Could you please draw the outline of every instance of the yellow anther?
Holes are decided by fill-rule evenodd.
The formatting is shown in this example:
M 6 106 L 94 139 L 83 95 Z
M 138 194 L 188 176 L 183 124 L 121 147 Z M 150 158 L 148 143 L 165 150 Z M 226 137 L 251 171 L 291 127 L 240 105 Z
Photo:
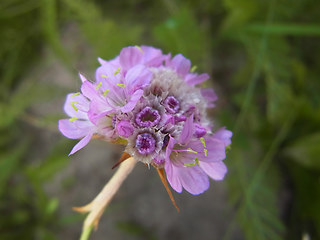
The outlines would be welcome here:
M 108 78 L 108 76 L 104 74 L 101 74 L 101 77 L 104 78 Z
M 119 83 L 116 84 L 116 85 L 123 88 L 125 87 L 125 84 Z
M 77 120 L 79 118 L 75 117 L 73 117 L 69 119 L 69 122 L 73 122 Z
M 207 149 L 204 149 L 204 153 L 207 158 Z
M 196 165 L 199 165 L 199 161 L 198 158 L 195 158 L 195 161 Z
M 71 97 L 79 96 L 80 94 L 80 92 L 77 92 L 73 94 L 72 93 Z
M 197 66 L 193 66 L 190 71 L 191 72 L 195 72 L 197 68 Z
M 104 91 L 103 95 L 104 97 L 108 94 L 110 90 L 108 90 L 108 89 Z
M 114 73 L 114 75 L 117 75 L 120 71 L 120 66 Z
M 196 165 L 195 163 L 185 163 L 184 166 L 188 167 L 192 167 Z
M 138 45 L 134 46 L 141 51 L 142 54 L 143 52 L 143 51 L 140 46 L 136 46 Z
M 193 153 L 197 154 L 198 152 L 195 151 L 190 148 L 188 148 L 187 151 Z
M 200 139 L 200 140 L 204 147 L 206 148 L 206 145 L 205 140 L 202 136 Z
M 100 82 L 96 87 L 97 91 L 102 85 L 102 82 Z
M 78 109 L 75 105 L 77 102 L 78 104 L 78 101 L 74 101 L 70 103 L 72 107 L 73 107 L 75 111 L 78 111 Z

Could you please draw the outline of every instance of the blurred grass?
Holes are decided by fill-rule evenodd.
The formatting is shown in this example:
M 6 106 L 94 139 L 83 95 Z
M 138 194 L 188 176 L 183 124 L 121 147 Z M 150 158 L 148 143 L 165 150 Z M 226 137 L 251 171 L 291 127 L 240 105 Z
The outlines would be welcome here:
M 215 116 L 221 123 L 234 130 L 233 145 L 226 162 L 229 169 L 227 179 L 230 202 L 235 211 L 234 220 L 226 231 L 224 239 L 230 238 L 236 224 L 240 225 L 245 239 L 301 239 L 303 234 L 309 234 L 312 240 L 320 238 L 319 148 L 320 91 L 320 57 L 319 36 L 320 32 L 319 1 L 311 0 L 295 0 L 264 1 L 248 0 L 151 1 L 141 0 L 136 1 L 36 0 L 29 1 L 15 0 L 3 0 L 0 4 L 0 27 L 2 36 L 0 42 L 0 239 L 56 239 L 58 231 L 69 226 L 69 222 L 77 221 L 75 216 L 63 216 L 59 210 L 59 200 L 44 191 L 43 186 L 68 164 L 67 155 L 69 142 L 60 141 L 42 154 L 30 154 L 39 151 L 37 138 L 34 134 L 49 131 L 61 116 L 55 113 L 39 116 L 32 111 L 32 107 L 57 99 L 69 90 L 67 86 L 63 89 L 54 83 L 46 84 L 40 76 L 33 77 L 33 71 L 42 64 L 45 51 L 50 51 L 67 71 L 73 72 L 76 65 L 89 54 L 91 60 L 84 60 L 93 69 L 97 65 L 95 58 L 99 56 L 106 59 L 113 58 L 124 46 L 146 44 L 162 48 L 164 52 L 181 53 L 190 58 L 199 71 L 209 72 L 213 77 L 212 85 L 217 89 L 220 97 Z M 129 223 L 119 223 L 119 229 L 129 235 L 153 238 L 144 227 Z M 65 36 L 71 26 L 76 30 L 71 43 L 66 42 Z M 289 199 L 280 198 L 282 191 L 289 192 Z

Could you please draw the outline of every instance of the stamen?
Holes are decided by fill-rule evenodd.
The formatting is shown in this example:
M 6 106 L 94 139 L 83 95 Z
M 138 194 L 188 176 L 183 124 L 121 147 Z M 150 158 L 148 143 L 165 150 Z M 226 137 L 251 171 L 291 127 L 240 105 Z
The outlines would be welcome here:
M 101 77 L 104 78 L 108 78 L 108 76 L 104 74 L 101 74 Z
M 79 118 L 75 117 L 73 117 L 69 119 L 69 122 L 73 122 L 77 120 Z
M 97 90 L 102 86 L 102 82 L 101 82 L 96 86 L 96 90 Z
M 70 103 L 72 107 L 73 107 L 75 111 L 78 111 L 78 108 L 74 105 L 78 103 L 78 101 L 74 101 Z
M 195 151 L 190 148 L 188 148 L 187 151 L 193 153 L 197 154 L 198 152 Z
M 207 158 L 207 149 L 204 149 L 204 153 Z
M 192 67 L 190 71 L 191 73 L 192 71 L 192 73 L 196 71 L 197 67 L 196 65 Z
M 120 66 L 114 73 L 114 75 L 117 75 L 120 71 Z
M 108 94 L 110 90 L 108 89 L 104 91 L 103 95 L 104 97 Z
M 143 49 L 142 51 L 141 47 L 136 45 L 135 47 L 139 50 L 142 52 L 140 53 L 143 53 Z
M 200 139 L 200 140 L 204 147 L 206 148 L 206 145 L 205 140 L 202 136 Z
M 194 161 L 196 162 L 190 163 L 185 163 L 184 166 L 187 167 L 192 167 L 198 165 L 199 165 L 199 161 L 198 158 L 194 158 L 196 159 Z
M 185 163 L 184 166 L 188 167 L 192 167 L 196 165 L 195 163 Z
M 119 83 L 116 84 L 116 85 L 123 88 L 125 87 L 125 84 Z
M 79 96 L 80 94 L 80 92 L 77 92 L 73 94 L 72 93 L 71 97 Z

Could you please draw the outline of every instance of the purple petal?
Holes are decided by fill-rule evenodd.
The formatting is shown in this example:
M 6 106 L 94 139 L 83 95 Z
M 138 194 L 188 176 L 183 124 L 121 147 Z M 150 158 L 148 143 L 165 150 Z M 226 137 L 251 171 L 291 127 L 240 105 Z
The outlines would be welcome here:
M 197 152 L 197 154 L 194 154 L 199 160 L 207 162 L 215 162 L 224 160 L 226 158 L 225 149 L 225 143 L 222 141 L 211 136 L 210 137 L 206 136 L 208 137 L 204 137 L 206 145 L 207 152 L 206 155 L 204 150 L 205 148 L 202 143 L 199 139 L 193 139 L 189 142 L 187 146 L 193 150 Z M 191 155 L 194 153 L 188 153 Z
M 180 138 L 179 141 L 180 144 L 187 144 L 193 135 L 194 131 L 193 118 L 193 113 L 186 121 L 181 132 Z
M 223 141 L 225 144 L 225 146 L 227 146 L 231 144 L 231 138 L 233 134 L 231 131 L 225 129 L 227 128 L 224 127 L 222 128 L 221 128 L 215 132 L 214 137 L 215 138 L 216 138 Z
M 165 164 L 164 168 L 165 168 L 167 179 L 172 188 L 177 192 L 180 193 L 182 192 L 182 185 L 180 181 L 179 176 L 177 169 L 178 168 L 171 164 L 171 162 L 166 161 Z
M 82 85 L 81 86 L 81 91 L 84 96 L 91 100 L 97 99 L 99 96 L 97 89 L 96 89 L 92 83 L 88 81 L 84 81 Z
M 169 158 L 174 146 L 176 142 L 174 138 L 169 135 L 169 140 L 166 150 L 166 155 L 165 157 L 167 162 L 170 162 L 170 158 Z
M 68 116 L 72 117 L 76 117 L 80 119 L 88 119 L 87 112 L 89 108 L 89 101 L 82 95 L 74 96 L 74 93 L 70 93 L 69 95 L 68 93 L 64 106 L 64 110 L 67 114 Z
M 117 131 L 120 136 L 123 137 L 127 138 L 131 136 L 133 133 L 134 132 L 134 128 L 130 122 L 126 120 L 121 120 L 123 121 L 118 122 L 116 126 Z
M 160 49 L 158 49 L 148 46 L 141 46 L 141 48 L 143 52 L 143 61 L 146 66 L 153 67 L 157 67 L 161 65 L 165 58 L 165 57 Z
M 205 128 L 198 124 L 195 124 L 195 130 L 194 135 L 198 138 L 202 138 L 200 137 L 206 136 L 204 135 L 208 132 L 207 131 Z
M 117 83 L 121 83 L 123 77 L 120 69 L 120 72 L 115 75 L 114 72 L 115 74 L 118 70 L 118 67 L 114 66 L 108 62 L 107 63 L 97 68 L 95 76 L 96 76 L 96 79 L 97 83 L 102 83 L 101 89 L 104 91 L 108 89 L 111 91 L 113 91 Z
M 69 154 L 69 156 L 73 154 L 79 150 L 81 149 L 88 144 L 91 139 L 93 135 L 94 134 L 90 133 L 87 135 L 76 144 L 73 148 Z
M 195 84 L 199 84 L 209 79 L 211 77 L 208 74 L 204 73 L 199 75 L 194 73 L 190 73 L 186 75 L 185 79 L 186 83 L 192 86 L 197 85 Z
M 133 109 L 136 105 L 136 104 L 139 100 L 143 94 L 143 90 L 137 90 L 137 91 L 133 93 L 133 96 L 132 94 L 128 103 L 119 109 L 124 113 L 126 113 L 132 111 Z
M 209 180 L 207 176 L 200 167 L 196 166 L 192 166 L 194 167 L 187 167 L 177 168 L 176 174 L 178 174 L 180 182 L 185 190 L 194 195 L 197 195 L 202 193 L 208 189 L 209 187 Z
M 88 114 L 88 118 L 89 116 L 90 121 L 96 125 L 97 125 L 99 119 L 103 118 L 109 114 L 115 111 L 114 109 L 110 109 L 109 107 L 104 109 L 100 111 L 98 109 L 98 104 L 93 104 L 96 102 L 91 102 L 90 106 L 91 105 L 92 106 L 89 111 Z
M 120 63 L 122 67 L 124 70 L 125 71 L 129 70 L 132 67 L 136 65 L 141 63 L 143 58 L 141 50 L 140 50 L 136 47 L 127 47 L 122 49 L 119 56 L 120 56 Z
M 211 108 L 215 106 L 216 105 L 212 102 L 215 102 L 218 98 L 216 94 L 213 89 L 207 88 L 203 88 L 205 89 L 201 89 L 201 95 L 206 99 L 208 103 L 208 107 L 212 107 Z
M 218 181 L 223 180 L 224 177 L 227 172 L 227 168 L 225 164 L 221 161 L 217 162 L 209 162 L 211 163 L 200 161 L 199 164 L 205 173 L 213 179 Z
M 80 73 L 79 72 L 79 76 L 82 82 L 84 82 L 88 80 Z
M 98 58 L 98 63 L 99 61 L 100 65 L 104 65 L 105 64 L 109 62 L 99 57 Z
M 70 122 L 69 119 L 60 119 L 58 123 L 59 126 L 58 127 L 61 133 L 65 136 L 72 139 L 79 139 L 85 136 L 90 132 L 91 132 L 94 125 L 88 121 L 79 121 L 77 120 L 73 122 Z
M 138 89 L 143 88 L 149 84 L 151 84 L 150 83 L 152 76 L 152 72 L 142 65 L 137 65 L 129 70 L 126 75 L 125 80 L 125 85 L 129 92 L 130 94 Z
M 190 60 L 186 58 L 181 54 L 177 54 L 171 61 L 170 66 L 174 68 L 173 69 L 177 71 L 177 73 L 184 77 L 189 71 L 191 66 L 191 64 Z

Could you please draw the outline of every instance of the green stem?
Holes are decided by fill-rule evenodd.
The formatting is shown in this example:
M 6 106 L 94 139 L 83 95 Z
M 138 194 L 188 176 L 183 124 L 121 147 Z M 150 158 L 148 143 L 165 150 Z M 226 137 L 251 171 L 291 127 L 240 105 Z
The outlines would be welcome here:
M 81 240 L 88 240 L 93 229 L 93 226 L 89 227 L 88 227 L 84 229 L 83 229 L 80 239 Z

